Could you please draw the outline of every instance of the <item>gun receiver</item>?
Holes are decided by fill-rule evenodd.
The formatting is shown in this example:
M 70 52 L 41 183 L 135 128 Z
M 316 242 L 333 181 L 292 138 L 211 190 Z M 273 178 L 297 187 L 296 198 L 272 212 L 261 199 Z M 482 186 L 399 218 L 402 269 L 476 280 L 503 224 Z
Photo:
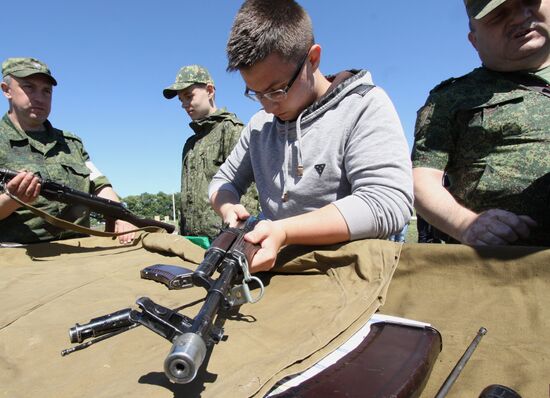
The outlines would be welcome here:
M 255 303 L 263 297 L 264 287 L 262 281 L 249 273 L 248 265 L 259 247 L 244 241 L 244 235 L 253 229 L 258 221 L 251 216 L 243 228 L 225 228 L 214 241 L 206 253 L 204 259 L 194 272 L 181 267 L 156 264 L 141 270 L 141 277 L 162 283 L 171 290 L 196 286 L 203 287 L 207 292 L 204 302 L 195 318 L 190 318 L 175 311 L 157 304 L 145 296 L 135 301 L 141 311 L 128 308 L 100 317 L 92 319 L 89 323 L 82 325 L 77 324 L 69 330 L 70 341 L 81 345 L 62 351 L 62 356 L 90 345 L 95 341 L 81 342 L 94 336 L 98 342 L 137 325 L 143 325 L 173 343 L 164 363 L 164 370 L 167 377 L 174 383 L 189 383 L 194 379 L 206 356 L 208 348 L 221 341 L 224 334 L 223 328 L 217 325 L 217 320 L 223 317 L 222 311 L 246 303 Z M 252 297 L 248 285 L 251 281 L 257 283 L 260 289 L 258 296 Z M 212 276 L 216 271 L 220 274 L 215 280 Z
M 168 233 L 172 233 L 176 229 L 173 225 L 150 219 L 145 218 L 141 218 L 129 211 L 122 203 L 114 201 L 84 192 L 76 190 L 58 183 L 44 179 L 40 179 L 41 186 L 40 195 L 49 200 L 56 201 L 68 204 L 81 205 L 85 206 L 94 212 L 102 214 L 103 216 L 126 221 L 140 228 L 149 226 L 153 226 L 165 229 Z M 12 170 L 0 168 L 0 183 L 4 183 L 11 180 L 19 173 Z

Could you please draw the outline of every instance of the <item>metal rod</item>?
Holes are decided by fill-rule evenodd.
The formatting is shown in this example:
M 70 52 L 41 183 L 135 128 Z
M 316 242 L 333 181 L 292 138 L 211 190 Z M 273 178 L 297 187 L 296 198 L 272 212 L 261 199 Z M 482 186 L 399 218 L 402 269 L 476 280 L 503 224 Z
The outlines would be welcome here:
M 141 325 L 138 322 L 129 326 L 123 328 L 114 332 L 100 336 L 94 339 L 87 341 L 75 346 L 65 349 L 61 351 L 61 356 L 65 356 L 69 354 L 86 348 L 91 345 L 104 340 L 110 338 L 139 326 Z
M 487 328 L 481 327 L 477 334 L 464 353 L 451 372 L 434 398 L 442 398 L 446 396 L 466 364 L 477 347 L 482 337 L 487 333 Z

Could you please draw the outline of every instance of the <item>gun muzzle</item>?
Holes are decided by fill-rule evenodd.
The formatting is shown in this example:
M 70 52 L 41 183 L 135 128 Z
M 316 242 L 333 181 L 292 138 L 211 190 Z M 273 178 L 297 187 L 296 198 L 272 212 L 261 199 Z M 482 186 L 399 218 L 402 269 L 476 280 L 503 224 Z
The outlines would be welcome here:
M 205 342 L 201 337 L 194 333 L 186 333 L 179 336 L 174 339 L 172 348 L 165 360 L 164 365 L 165 374 L 173 383 L 183 384 L 191 382 L 195 378 L 197 373 L 205 358 L 207 350 Z
M 87 339 L 92 337 L 96 337 L 120 330 L 120 329 L 134 324 L 130 317 L 131 308 L 127 308 L 107 315 L 92 319 L 89 323 L 82 325 L 77 324 L 73 327 L 69 329 L 69 337 L 71 343 L 81 343 Z

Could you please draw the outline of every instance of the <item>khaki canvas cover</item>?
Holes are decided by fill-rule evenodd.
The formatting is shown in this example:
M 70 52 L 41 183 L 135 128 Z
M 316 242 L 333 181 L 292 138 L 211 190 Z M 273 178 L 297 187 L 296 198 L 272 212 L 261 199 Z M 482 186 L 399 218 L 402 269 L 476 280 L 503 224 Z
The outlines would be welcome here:
M 393 277 L 382 312 L 429 322 L 442 333 L 443 348 L 422 396 L 433 398 L 482 325 L 488 330 L 449 393 L 447 397 L 478 397 L 481 391 L 490 384 L 502 384 L 513 388 L 524 398 L 549 397 L 550 390 L 550 249 L 517 247 L 485 247 L 473 248 L 461 245 L 404 244 L 399 265 Z
M 77 322 L 83 324 L 93 318 L 135 305 L 136 298 L 147 296 L 157 303 L 170 308 L 185 306 L 180 312 L 191 317 L 197 314 L 206 291 L 198 287 L 185 290 L 169 291 L 162 284 L 140 279 L 140 270 L 149 265 L 161 263 L 195 268 L 205 252 L 182 237 L 164 234 L 144 234 L 133 246 L 122 246 L 108 238 L 88 238 L 11 248 L 0 248 L 0 396 L 5 397 L 206 397 L 240 397 L 263 396 L 275 382 L 287 375 L 306 369 L 340 344 L 364 323 L 377 309 L 383 300 L 390 278 L 396 267 L 401 246 L 387 241 L 363 241 L 299 252 L 288 248 L 280 257 L 285 266 L 263 277 L 267 289 L 260 303 L 243 305 L 224 325 L 227 340 L 216 345 L 207 357 L 205 368 L 193 383 L 186 385 L 171 384 L 163 373 L 163 362 L 172 344 L 142 326 L 62 358 L 59 351 L 69 346 L 68 329 Z

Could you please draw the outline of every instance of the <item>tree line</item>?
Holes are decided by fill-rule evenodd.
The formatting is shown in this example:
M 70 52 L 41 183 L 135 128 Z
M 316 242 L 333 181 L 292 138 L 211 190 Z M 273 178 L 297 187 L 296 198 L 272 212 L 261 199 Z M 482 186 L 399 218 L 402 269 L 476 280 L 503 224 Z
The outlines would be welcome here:
M 167 194 L 163 192 L 156 193 L 158 194 L 144 193 L 137 195 L 132 195 L 121 198 L 121 200 L 127 207 L 131 211 L 140 217 L 153 219 L 156 216 L 160 217 L 160 221 L 164 221 L 165 216 L 169 217 L 171 222 L 173 222 L 173 205 L 172 194 Z M 179 216 L 180 200 L 181 195 L 179 192 L 174 194 L 174 198 L 177 220 L 176 225 L 179 225 L 180 214 Z M 96 225 L 105 221 L 98 215 L 93 215 L 92 221 L 92 225 Z
M 163 192 L 156 193 L 158 194 L 144 193 L 137 195 L 133 195 L 122 198 L 122 202 L 126 204 L 129 210 L 142 217 L 149 218 L 153 218 L 156 216 L 160 216 L 162 221 L 165 216 L 169 216 L 172 221 L 173 217 L 173 205 L 172 194 L 167 194 Z M 176 193 L 174 198 L 176 210 L 176 217 L 179 218 L 178 213 L 180 202 L 180 192 Z

